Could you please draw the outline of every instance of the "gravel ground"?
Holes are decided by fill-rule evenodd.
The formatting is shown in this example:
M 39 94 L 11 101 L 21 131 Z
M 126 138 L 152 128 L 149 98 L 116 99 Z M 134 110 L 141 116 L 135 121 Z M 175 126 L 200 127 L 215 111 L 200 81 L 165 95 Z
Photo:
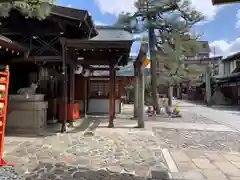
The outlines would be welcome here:
M 22 180 L 22 178 L 18 175 L 13 167 L 0 167 L 0 180 Z
M 152 132 L 146 132 L 143 130 L 133 129 L 129 130 L 123 129 L 115 130 L 106 128 L 105 130 L 89 133 L 78 133 L 58 134 L 55 136 L 50 136 L 43 138 L 37 138 L 34 142 L 30 141 L 26 141 L 20 144 L 12 151 L 5 154 L 5 158 L 7 162 L 14 162 L 16 165 L 16 171 L 26 179 L 31 180 L 100 180 L 143 180 L 147 178 L 151 180 L 157 177 L 167 176 L 167 168 L 163 159 L 161 150 L 156 137 L 152 135 Z
M 207 124 L 221 124 L 208 118 L 204 116 L 196 114 L 196 113 L 182 111 L 181 113 L 182 117 L 180 118 L 171 118 L 167 116 L 169 115 L 163 114 L 151 117 L 146 117 L 146 120 L 144 121 L 148 121 L 163 122 L 174 122 L 178 123 L 181 122 L 186 123 L 190 123 Z
M 213 151 L 235 151 L 240 152 L 240 134 L 235 132 L 225 132 L 207 131 L 185 130 L 174 129 L 158 128 L 154 128 L 155 133 L 160 139 L 160 140 L 165 143 L 162 144 L 162 149 L 165 145 L 166 148 L 178 148 L 193 149 L 197 149 Z

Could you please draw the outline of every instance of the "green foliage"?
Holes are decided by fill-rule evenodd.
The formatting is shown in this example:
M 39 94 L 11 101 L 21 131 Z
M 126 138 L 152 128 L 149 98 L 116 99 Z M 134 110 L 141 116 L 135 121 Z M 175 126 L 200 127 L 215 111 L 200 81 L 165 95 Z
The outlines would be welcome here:
M 159 76 L 163 79 L 164 79 L 165 83 L 174 84 L 178 84 L 180 81 L 185 80 L 194 80 L 206 70 L 202 67 L 197 65 L 191 65 L 187 67 L 185 66 L 184 61 L 184 57 L 189 56 L 194 56 L 199 52 L 202 50 L 202 45 L 198 40 L 197 38 L 189 35 L 187 35 L 187 38 L 179 33 L 173 33 L 172 42 L 174 44 L 165 43 L 163 44 L 162 49 L 165 53 L 161 52 L 156 53 L 156 58 L 159 64 L 159 67 L 162 67 L 162 72 L 160 72 Z M 171 47 L 174 45 L 174 48 Z
M 28 18 L 30 17 L 33 18 L 43 19 L 47 17 L 49 15 L 51 8 L 51 7 L 55 2 L 55 0 L 2 0 L 0 4 L 0 16 L 8 16 L 11 9 L 18 9 L 22 14 Z
M 190 2 L 187 0 L 139 0 L 135 4 L 138 10 L 132 15 L 129 13 L 124 13 L 120 14 L 117 23 L 126 27 L 126 26 L 134 32 L 137 33 L 144 33 L 149 30 L 150 27 L 154 28 L 156 34 L 153 34 L 155 41 L 155 49 L 150 51 L 154 52 L 151 55 L 151 60 L 155 59 L 160 65 L 163 68 L 159 74 L 159 78 L 161 78 L 156 81 L 163 83 L 163 81 L 167 83 L 174 84 L 184 79 L 193 79 L 197 77 L 203 70 L 199 67 L 191 67 L 185 68 L 183 60 L 183 56 L 193 56 L 198 53 L 201 49 L 201 44 L 197 40 L 199 38 L 194 36 L 189 33 L 193 25 L 199 22 L 204 19 L 201 13 L 192 8 Z M 147 41 L 146 36 L 142 37 L 144 38 L 140 38 L 141 41 Z

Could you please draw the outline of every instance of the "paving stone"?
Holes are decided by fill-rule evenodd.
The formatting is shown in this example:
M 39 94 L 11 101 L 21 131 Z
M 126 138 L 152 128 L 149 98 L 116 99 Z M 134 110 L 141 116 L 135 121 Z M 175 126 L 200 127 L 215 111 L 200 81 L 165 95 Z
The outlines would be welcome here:
M 205 152 L 206 157 L 210 160 L 213 161 L 225 161 L 226 160 L 222 155 L 221 153 L 217 152 Z
M 179 172 L 174 172 L 176 173 L 171 173 L 171 176 L 172 180 L 184 180 L 184 178 L 183 174 Z
M 235 166 L 229 162 L 214 162 L 215 165 L 225 174 L 229 176 L 239 176 L 240 174 L 240 170 Z
M 225 151 L 229 152 L 234 151 L 239 151 L 240 147 L 240 134 L 236 132 L 227 131 L 214 131 L 214 127 L 211 131 L 199 130 L 188 130 L 184 129 L 164 128 L 154 127 L 155 134 L 157 135 L 162 142 L 164 142 L 165 146 L 168 148 L 190 149 L 195 150 L 216 151 Z
M 205 179 L 203 175 L 199 172 L 189 171 L 191 172 L 183 172 L 183 175 L 186 180 L 204 180 Z
M 229 177 L 230 180 L 240 180 L 240 177 Z
M 196 165 L 191 162 L 179 162 L 178 164 L 177 162 L 177 167 L 179 171 L 184 172 L 190 171 L 196 169 L 197 169 Z
M 215 180 L 222 179 L 227 179 L 227 178 L 220 170 L 214 169 L 216 170 L 212 169 L 204 169 L 202 172 L 205 177 L 207 177 L 207 179 L 217 179 Z
M 234 154 L 224 153 L 223 156 L 229 161 L 240 162 L 240 155 Z
M 205 158 L 199 158 L 197 159 L 192 159 L 192 160 L 197 167 L 201 169 L 216 169 L 216 167 L 212 164 L 211 164 L 209 160 Z
M 236 167 L 240 169 L 240 162 L 239 162 L 229 161 L 236 166 Z
M 199 158 L 206 158 L 206 156 L 204 152 L 205 151 L 194 150 L 190 150 L 192 151 L 184 151 L 188 156 L 188 157 L 192 159 Z
M 119 166 L 115 165 L 113 166 L 108 166 L 106 169 L 111 172 L 115 172 L 119 173 L 122 172 L 123 169 Z
M 191 160 L 183 151 L 179 150 L 173 150 L 170 152 L 173 158 L 176 163 L 181 162 L 190 162 Z
M 142 177 L 145 177 L 143 178 L 148 177 L 149 177 L 150 173 L 150 168 L 147 166 L 136 166 L 135 169 L 135 175 Z

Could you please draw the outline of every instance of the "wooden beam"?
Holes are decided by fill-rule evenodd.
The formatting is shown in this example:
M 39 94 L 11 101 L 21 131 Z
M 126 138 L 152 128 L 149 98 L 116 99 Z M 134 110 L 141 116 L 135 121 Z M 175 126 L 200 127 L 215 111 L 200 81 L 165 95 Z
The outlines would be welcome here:
M 30 57 L 20 58 L 15 58 L 10 61 L 17 63 L 18 62 L 37 62 L 35 63 L 41 62 L 45 62 L 58 63 L 62 62 L 62 57 L 60 56 L 28 56 Z M 110 61 L 111 61 L 116 64 L 117 62 L 117 60 L 115 59 L 108 60 L 104 59 L 105 60 L 93 59 L 83 59 L 85 60 L 80 60 L 76 61 L 76 64 L 81 65 L 108 65 Z M 68 58 L 68 61 L 65 63 L 69 63 L 71 59 Z M 71 65 L 73 64 L 72 62 Z
M 132 41 L 106 41 L 90 40 L 72 39 L 67 39 L 67 46 L 70 47 L 82 49 L 93 49 L 98 48 L 96 49 L 108 48 L 125 48 L 129 49 L 131 47 L 132 43 Z
M 118 59 L 123 55 L 127 53 L 108 52 L 108 53 L 106 52 L 102 53 L 104 52 L 99 52 L 89 51 L 91 52 L 87 51 L 89 52 L 83 52 L 78 54 L 77 56 L 79 57 L 83 57 L 85 59 Z
M 27 35 L 26 32 L 17 31 L 17 30 L 15 31 L 9 28 L 0 28 L 0 31 L 1 35 L 6 36 L 25 36 Z M 29 36 L 30 35 L 34 34 L 36 36 L 57 36 L 61 33 L 60 32 L 59 30 L 52 31 L 54 30 L 49 31 L 49 29 L 43 30 L 45 29 L 41 29 L 41 31 L 31 32 L 31 34 L 29 32 Z
M 60 62 L 62 61 L 61 56 L 28 56 L 30 57 L 20 58 L 15 58 L 10 61 L 15 62 L 46 62 L 44 61 L 51 62 Z
M 90 67 L 91 70 L 96 71 L 110 71 L 110 68 L 92 68 Z M 121 68 L 115 68 L 115 70 L 119 70 Z
M 77 61 L 76 64 L 85 65 L 108 65 L 110 61 L 111 62 L 114 64 L 117 64 L 117 60 L 107 60 L 93 59 L 87 59 L 85 60 Z

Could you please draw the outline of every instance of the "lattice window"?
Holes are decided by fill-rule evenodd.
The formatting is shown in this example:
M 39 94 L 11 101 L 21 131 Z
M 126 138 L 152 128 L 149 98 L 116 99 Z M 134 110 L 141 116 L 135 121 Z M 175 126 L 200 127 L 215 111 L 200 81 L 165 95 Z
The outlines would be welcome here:
M 108 82 L 91 82 L 90 85 L 90 96 L 99 97 L 104 96 L 108 96 L 109 92 L 109 87 Z
M 119 83 L 120 82 L 116 81 L 116 89 L 115 90 L 116 96 L 119 96 Z
M 108 97 L 109 95 L 109 85 L 110 85 L 109 81 L 103 81 L 99 82 L 95 81 L 96 82 L 91 82 L 90 85 L 90 96 L 93 97 Z M 116 80 L 116 86 L 115 88 L 116 96 L 119 96 L 119 84 Z
M 237 60 L 236 63 L 236 68 L 240 68 L 240 60 Z

